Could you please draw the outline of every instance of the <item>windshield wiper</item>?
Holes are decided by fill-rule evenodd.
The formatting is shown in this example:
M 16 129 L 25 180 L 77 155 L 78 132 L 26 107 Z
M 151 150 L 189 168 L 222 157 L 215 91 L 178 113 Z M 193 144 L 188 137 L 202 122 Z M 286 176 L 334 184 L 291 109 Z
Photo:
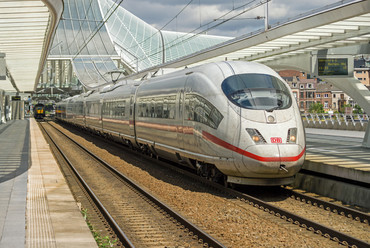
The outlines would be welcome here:
M 275 110 L 280 109 L 280 106 L 276 106 L 269 109 L 266 109 L 267 112 L 273 112 Z

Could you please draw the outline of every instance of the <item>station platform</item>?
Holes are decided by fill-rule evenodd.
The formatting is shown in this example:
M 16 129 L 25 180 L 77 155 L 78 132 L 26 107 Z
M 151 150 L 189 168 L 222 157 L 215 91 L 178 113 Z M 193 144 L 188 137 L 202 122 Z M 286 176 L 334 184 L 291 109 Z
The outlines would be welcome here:
M 0 153 L 0 248 L 21 247 L 98 247 L 85 221 L 51 152 L 35 120 L 31 119 L 9 121 L 5 124 L 0 125 L 0 142 L 1 146 Z
M 313 192 L 339 200 L 346 204 L 355 205 L 370 209 L 370 149 L 362 147 L 362 142 L 365 132 L 361 131 L 351 131 L 327 129 L 320 129 L 306 128 L 306 158 L 302 169 L 320 174 L 328 175 L 342 179 L 348 182 L 339 183 L 335 180 L 313 176 L 298 174 L 294 186 L 308 191 Z

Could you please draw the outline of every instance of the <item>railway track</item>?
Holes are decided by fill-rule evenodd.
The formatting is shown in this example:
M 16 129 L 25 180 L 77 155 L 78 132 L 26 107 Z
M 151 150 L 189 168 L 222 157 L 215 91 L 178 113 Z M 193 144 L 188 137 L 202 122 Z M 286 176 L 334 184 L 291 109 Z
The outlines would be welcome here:
M 101 159 L 58 130 L 53 126 L 45 122 L 39 124 L 49 136 L 73 170 L 102 213 L 119 239 L 121 244 L 126 247 L 224 247 L 222 244 L 167 206 L 145 190 Z
M 230 189 L 225 188 L 222 186 L 208 181 L 184 170 L 159 161 L 160 166 L 164 166 L 177 173 L 179 178 L 188 178 L 189 184 L 195 182 L 203 184 L 206 188 L 211 188 L 214 195 L 223 195 L 224 200 L 239 206 L 247 211 L 250 211 L 251 206 L 284 220 L 293 223 L 301 229 L 305 229 L 311 232 L 330 239 L 337 243 L 351 247 L 369 247 L 369 215 L 352 209 L 337 205 L 303 194 L 298 193 L 287 189 L 279 189 L 277 195 L 284 199 L 290 207 L 283 206 L 279 207 L 279 201 L 272 197 L 268 196 L 254 196 Z M 342 223 L 346 223 L 347 230 L 341 230 L 333 225 L 334 222 Z M 312 218 L 311 211 L 317 212 L 316 217 Z M 147 158 L 150 163 L 156 163 L 156 160 Z M 138 154 L 128 149 L 126 151 L 133 154 Z M 355 229 L 351 228 L 355 225 Z M 114 143 L 115 147 L 118 144 Z
M 370 215 L 360 211 L 326 201 L 304 194 L 295 191 L 287 188 L 276 188 L 266 196 L 266 188 L 259 187 L 259 191 L 264 191 L 263 195 L 256 193 L 256 187 L 251 187 L 254 192 L 242 193 L 245 189 L 241 191 L 230 189 L 198 177 L 180 168 L 174 168 L 169 167 L 183 174 L 208 186 L 213 187 L 219 191 L 234 197 L 238 199 L 238 202 L 233 201 L 233 203 L 243 207 L 245 204 L 253 206 L 261 210 L 269 213 L 277 217 L 285 220 L 312 232 L 330 239 L 342 245 L 350 247 L 366 248 L 370 246 L 370 229 L 369 225 L 370 219 Z M 277 199 L 285 195 L 287 197 L 283 200 Z M 274 192 L 276 194 L 271 197 Z

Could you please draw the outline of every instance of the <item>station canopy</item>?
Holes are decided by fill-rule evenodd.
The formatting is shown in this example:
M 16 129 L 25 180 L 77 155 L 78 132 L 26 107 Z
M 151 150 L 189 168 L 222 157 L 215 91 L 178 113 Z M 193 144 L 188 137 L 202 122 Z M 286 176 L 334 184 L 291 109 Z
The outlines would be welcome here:
M 6 1 L 0 0 L 0 53 L 5 53 L 6 73 L 7 75 L 6 80 L 0 80 L 0 89 L 11 91 L 33 91 L 36 83 L 38 83 L 38 79 L 46 59 L 48 50 L 56 24 L 63 9 L 62 0 L 39 0 L 31 1 L 18 0 Z

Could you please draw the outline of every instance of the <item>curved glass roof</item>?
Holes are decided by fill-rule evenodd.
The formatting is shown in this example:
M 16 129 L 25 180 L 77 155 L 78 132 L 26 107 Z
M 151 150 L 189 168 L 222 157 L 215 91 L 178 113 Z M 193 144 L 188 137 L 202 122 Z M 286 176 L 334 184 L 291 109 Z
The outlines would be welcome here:
M 49 59 L 70 59 L 77 75 L 80 81 L 87 86 L 93 87 L 111 80 L 111 77 L 106 72 L 117 69 L 111 57 L 118 57 L 103 21 L 102 13 L 96 0 L 64 0 L 64 9 L 63 16 L 59 24 L 54 40 L 53 45 L 50 51 Z M 110 14 L 102 12 L 105 14 Z
M 121 59 L 128 68 L 135 72 L 167 62 L 225 41 L 230 38 L 212 36 L 187 34 L 158 30 L 132 14 L 111 0 L 64 0 L 65 9 L 57 30 L 52 48 L 48 59 L 70 59 L 77 76 L 83 85 L 87 87 L 94 87 L 111 81 L 111 76 L 108 72 L 117 70 L 113 59 Z
M 162 55 L 161 51 L 162 45 L 161 34 L 153 27 L 121 7 L 119 7 L 113 15 L 107 20 L 106 25 L 113 43 L 114 43 L 117 53 L 126 63 L 128 65 L 136 71 L 142 68 L 147 68 L 162 62 Z M 109 11 L 113 2 L 110 0 L 98 0 L 101 7 L 102 13 Z
M 57 30 L 52 48 L 48 59 L 70 59 L 77 76 L 83 85 L 87 87 L 94 87 L 112 81 L 109 71 L 118 71 L 113 59 L 121 59 L 128 68 L 135 72 L 161 64 L 201 50 L 220 43 L 230 39 L 225 37 L 202 35 L 195 35 L 158 30 L 132 14 L 111 0 L 64 0 L 65 9 Z
M 164 31 L 160 31 L 146 23 L 123 8 L 119 7 L 112 17 L 106 22 L 109 33 L 115 46 L 117 52 L 126 63 L 136 71 L 140 71 L 147 68 L 171 61 L 220 43 L 232 39 L 228 37 L 189 34 L 177 32 Z M 112 0 L 98 0 L 100 4 L 103 13 L 108 11 L 114 3 Z

